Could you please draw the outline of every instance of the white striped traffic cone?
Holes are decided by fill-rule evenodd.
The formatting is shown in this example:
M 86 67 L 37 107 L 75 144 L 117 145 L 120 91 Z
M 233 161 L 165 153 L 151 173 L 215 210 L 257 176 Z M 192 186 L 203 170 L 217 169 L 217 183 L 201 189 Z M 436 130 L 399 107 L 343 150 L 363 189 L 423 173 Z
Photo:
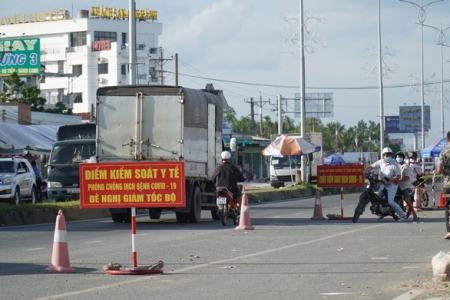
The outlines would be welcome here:
M 68 247 L 66 229 L 65 218 L 62 210 L 59 210 L 56 220 L 53 248 L 52 255 L 51 265 L 45 269 L 45 272 L 54 273 L 76 273 L 75 269 L 70 266 Z

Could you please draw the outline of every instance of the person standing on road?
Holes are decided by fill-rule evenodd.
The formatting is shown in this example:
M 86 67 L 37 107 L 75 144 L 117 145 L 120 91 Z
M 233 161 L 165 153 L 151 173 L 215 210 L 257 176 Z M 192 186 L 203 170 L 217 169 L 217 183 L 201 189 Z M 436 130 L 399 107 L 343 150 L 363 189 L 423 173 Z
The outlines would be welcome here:
M 237 182 L 243 182 L 246 180 L 241 172 L 238 168 L 231 164 L 231 152 L 225 151 L 221 153 L 222 164 L 216 168 L 213 174 L 213 181 L 216 187 L 225 187 L 233 194 L 233 198 L 237 206 L 238 213 L 240 212 L 240 208 L 242 199 L 242 194 Z
M 415 180 L 415 175 L 412 169 L 407 162 L 405 164 L 405 154 L 400 151 L 396 153 L 396 160 L 399 165 L 401 173 L 401 177 L 398 181 L 398 185 L 402 195 L 409 208 L 413 215 L 414 221 L 418 221 L 418 218 L 416 212 L 410 199 L 411 190 L 413 186 L 412 184 Z
M 42 180 L 41 178 L 39 169 L 37 167 L 36 162 L 34 159 L 32 162 L 31 160 L 31 165 L 35 174 L 36 179 L 37 193 L 38 197 L 38 201 L 41 202 L 42 200 Z
M 444 175 L 443 188 L 443 193 L 445 194 L 449 194 L 450 192 L 450 149 L 444 149 L 440 154 L 437 167 L 437 172 Z M 449 143 L 450 145 L 450 131 L 448 132 L 447 133 L 447 143 Z M 450 239 L 450 232 L 447 232 L 445 239 Z M 450 203 L 448 203 L 450 200 L 446 198 L 445 208 Z
M 418 181 L 423 174 L 423 171 L 418 160 L 417 153 L 417 152 L 412 151 L 414 152 L 410 152 L 408 156 L 409 160 L 409 164 L 412 168 L 414 172 L 415 176 L 415 180 L 413 181 Z
M 384 184 L 381 184 L 377 195 L 382 195 L 384 188 L 387 192 L 387 197 L 389 205 L 391 206 L 400 217 L 398 220 L 400 222 L 405 221 L 406 216 L 404 212 L 398 204 L 394 200 L 396 192 L 398 187 L 397 183 L 401 175 L 400 169 L 397 163 L 392 160 L 392 150 L 387 147 L 382 150 L 382 158 L 371 165 L 370 165 L 363 170 L 363 174 L 367 173 L 373 169 L 380 169 L 381 177 L 384 181 Z M 380 221 L 385 217 L 380 215 L 377 220 Z

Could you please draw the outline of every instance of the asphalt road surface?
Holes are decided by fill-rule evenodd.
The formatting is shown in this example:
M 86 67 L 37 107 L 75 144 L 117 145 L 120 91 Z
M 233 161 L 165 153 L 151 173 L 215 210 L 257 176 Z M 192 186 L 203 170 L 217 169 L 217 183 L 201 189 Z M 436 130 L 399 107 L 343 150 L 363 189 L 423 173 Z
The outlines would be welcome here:
M 202 221 L 197 224 L 178 224 L 174 212 L 163 213 L 160 220 L 150 220 L 147 215 L 139 215 L 137 222 L 136 248 L 138 265 L 149 265 L 161 260 L 165 263 L 163 275 L 106 275 L 103 266 L 111 262 L 131 266 L 131 224 L 117 224 L 108 219 L 66 222 L 71 267 L 77 269 L 75 274 L 44 273 L 51 261 L 55 224 L 6 227 L 0 229 L 0 299 L 234 299 L 432 299 L 449 299 L 449 288 L 440 283 L 434 283 L 431 262 L 432 257 L 440 251 L 449 252 L 450 241 L 445 239 L 444 211 L 425 211 L 419 213 L 420 223 L 399 223 L 390 218 L 377 222 L 375 216 L 366 211 L 357 223 L 350 221 L 311 220 L 314 210 L 315 198 L 306 198 L 250 205 L 251 231 L 236 230 L 231 220 L 225 228 L 219 221 L 213 221 L 207 211 L 202 212 Z M 321 197 L 323 215 L 340 213 L 341 203 L 339 195 Z M 344 216 L 351 216 L 356 205 L 358 195 L 345 195 Z

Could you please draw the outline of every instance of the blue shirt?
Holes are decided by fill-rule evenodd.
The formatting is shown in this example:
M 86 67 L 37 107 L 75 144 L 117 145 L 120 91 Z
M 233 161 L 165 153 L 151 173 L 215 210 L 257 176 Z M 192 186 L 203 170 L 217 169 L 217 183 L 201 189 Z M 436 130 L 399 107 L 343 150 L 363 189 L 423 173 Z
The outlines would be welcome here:
M 36 177 L 36 179 L 41 179 L 40 173 L 38 168 L 35 166 L 32 167 Z

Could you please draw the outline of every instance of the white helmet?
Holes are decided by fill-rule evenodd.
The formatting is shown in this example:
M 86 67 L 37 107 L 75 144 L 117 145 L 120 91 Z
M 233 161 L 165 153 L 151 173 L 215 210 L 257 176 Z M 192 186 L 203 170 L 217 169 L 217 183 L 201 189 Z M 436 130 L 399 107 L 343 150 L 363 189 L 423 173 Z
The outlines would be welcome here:
M 221 157 L 223 160 L 227 160 L 231 158 L 231 153 L 228 151 L 224 151 L 221 153 Z
M 382 154 L 382 155 L 389 154 L 393 155 L 392 154 L 392 149 L 388 147 L 384 148 L 383 147 Z

